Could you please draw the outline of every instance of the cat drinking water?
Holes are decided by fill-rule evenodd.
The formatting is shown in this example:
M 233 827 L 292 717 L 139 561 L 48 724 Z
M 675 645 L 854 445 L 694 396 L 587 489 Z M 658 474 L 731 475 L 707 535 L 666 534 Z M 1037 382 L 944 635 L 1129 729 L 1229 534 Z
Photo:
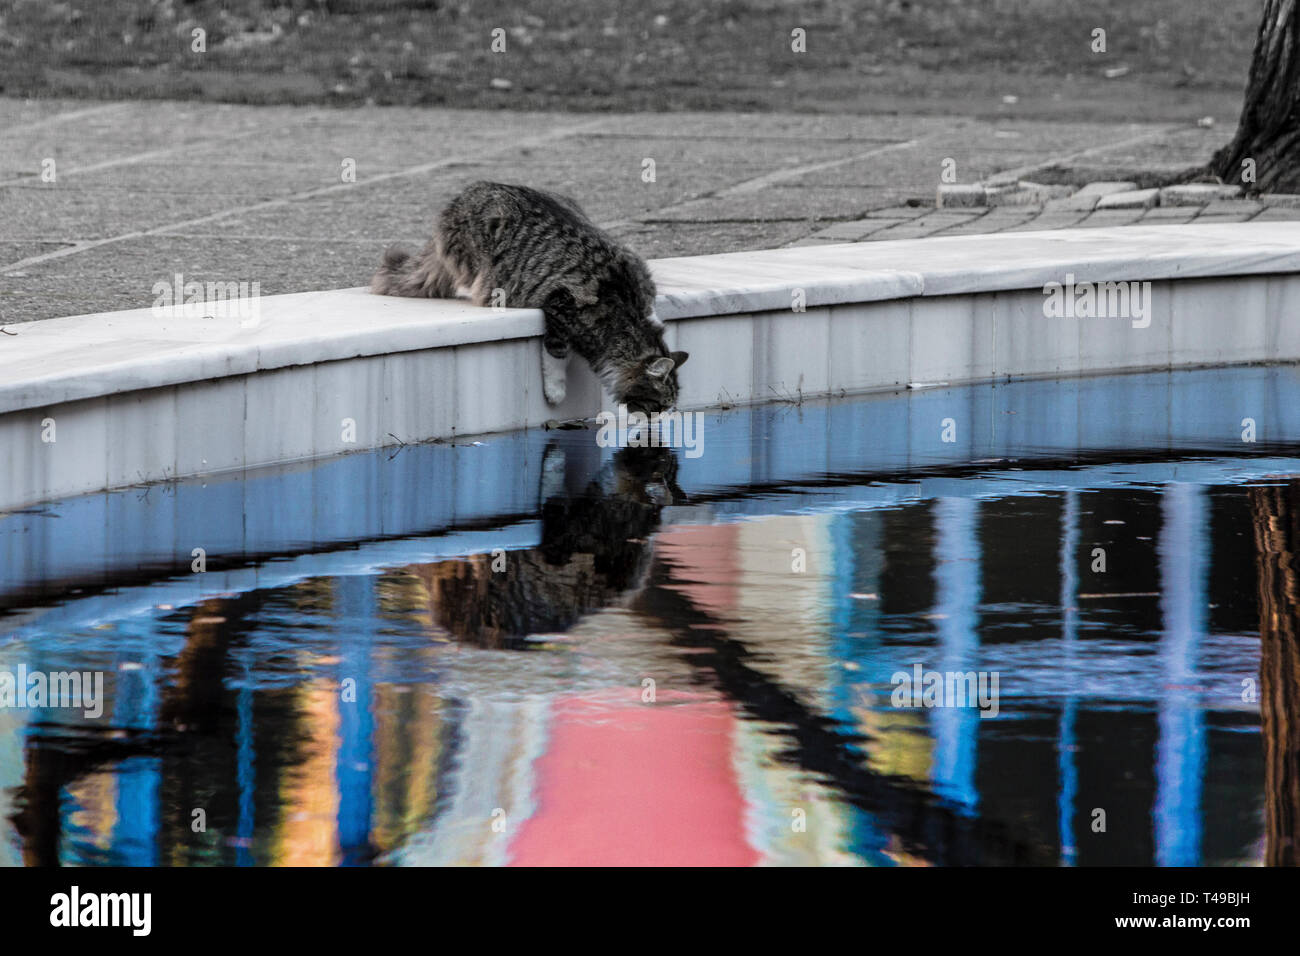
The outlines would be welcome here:
M 670 352 L 665 344 L 663 326 L 654 313 L 655 286 L 644 261 L 593 224 L 571 198 L 522 186 L 477 181 L 453 198 L 439 215 L 432 240 L 416 255 L 390 248 L 371 282 L 372 293 L 416 297 L 453 297 L 463 288 L 476 304 L 542 309 L 545 319 L 542 361 L 543 390 L 548 403 L 559 404 L 566 395 L 565 371 L 571 350 L 585 359 L 618 403 L 647 414 L 672 409 L 678 398 L 677 370 L 689 356 L 684 352 Z

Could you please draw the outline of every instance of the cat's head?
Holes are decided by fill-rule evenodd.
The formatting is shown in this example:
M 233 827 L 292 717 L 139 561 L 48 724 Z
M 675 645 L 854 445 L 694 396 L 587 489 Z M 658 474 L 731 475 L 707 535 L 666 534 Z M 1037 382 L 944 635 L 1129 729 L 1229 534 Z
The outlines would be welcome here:
M 688 359 L 688 352 L 677 351 L 669 354 L 653 354 L 642 357 L 620 375 L 615 397 L 631 411 L 640 411 L 647 415 L 668 410 L 676 406 L 679 394 L 677 370 Z
M 664 447 L 630 445 L 616 452 L 613 460 L 615 483 L 615 494 L 620 497 L 654 505 L 668 505 L 681 503 L 687 500 L 686 494 L 677 483 L 678 459 L 674 450 Z

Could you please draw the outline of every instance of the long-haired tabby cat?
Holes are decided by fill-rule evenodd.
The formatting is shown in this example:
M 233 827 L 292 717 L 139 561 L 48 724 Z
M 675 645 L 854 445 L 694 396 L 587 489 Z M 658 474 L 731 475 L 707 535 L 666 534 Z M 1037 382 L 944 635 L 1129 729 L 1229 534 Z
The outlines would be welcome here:
M 540 544 L 531 549 L 510 552 L 503 570 L 496 567 L 496 554 L 483 554 L 408 567 L 427 587 L 433 622 L 459 640 L 485 647 L 520 649 L 530 646 L 523 639 L 530 634 L 567 631 L 586 615 L 606 607 L 625 605 L 644 585 L 653 554 L 652 537 L 659 528 L 664 507 L 688 500 L 676 480 L 677 458 L 672 448 L 625 447 L 577 494 L 563 491 L 564 454 L 554 443 L 547 450 L 543 465 Z
M 372 293 L 419 297 L 452 297 L 463 287 L 475 303 L 541 309 L 546 317 L 542 368 L 545 397 L 553 405 L 565 399 L 565 369 L 571 349 L 586 360 L 618 402 L 646 414 L 674 407 L 678 397 L 677 369 L 687 360 L 687 353 L 667 350 L 662 325 L 654 312 L 655 287 L 643 260 L 595 226 L 572 199 L 533 188 L 477 181 L 452 199 L 439 216 L 432 239 L 418 255 L 390 248 L 371 282 Z

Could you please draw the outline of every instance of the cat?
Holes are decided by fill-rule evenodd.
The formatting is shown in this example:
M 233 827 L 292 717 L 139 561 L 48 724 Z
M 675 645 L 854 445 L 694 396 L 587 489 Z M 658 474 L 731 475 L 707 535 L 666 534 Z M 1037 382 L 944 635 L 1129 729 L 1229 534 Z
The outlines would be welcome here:
M 475 303 L 542 309 L 545 319 L 542 362 L 543 390 L 549 404 L 559 404 L 566 395 L 565 371 L 571 349 L 586 360 L 617 402 L 648 415 L 675 407 L 679 393 L 677 371 L 688 358 L 687 352 L 667 350 L 663 326 L 654 312 L 655 286 L 644 260 L 599 229 L 572 199 L 531 187 L 476 181 L 453 198 L 439 215 L 432 240 L 417 255 L 389 248 L 371 282 L 372 293 L 416 297 L 452 297 L 463 287 Z
M 406 568 L 421 580 L 428 593 L 432 621 L 459 641 L 497 649 L 527 649 L 526 635 L 567 631 L 585 616 L 606 607 L 626 605 L 643 586 L 653 555 L 652 537 L 660 527 L 663 508 L 688 500 L 676 480 L 677 458 L 670 448 L 623 448 L 577 495 L 548 487 L 564 469 L 564 454 L 553 444 L 545 454 L 541 499 L 542 541 L 533 548 L 509 552 L 503 568 L 496 564 L 496 555 L 487 553 Z

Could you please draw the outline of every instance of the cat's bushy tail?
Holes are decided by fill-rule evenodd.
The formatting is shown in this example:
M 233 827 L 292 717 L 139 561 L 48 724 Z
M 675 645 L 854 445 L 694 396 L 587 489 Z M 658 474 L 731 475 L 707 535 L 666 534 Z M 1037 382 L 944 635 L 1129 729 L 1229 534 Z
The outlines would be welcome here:
M 385 252 L 380 266 L 371 280 L 370 291 L 375 294 L 414 297 L 453 298 L 456 293 L 456 284 L 441 258 L 434 249 L 428 248 L 416 256 L 397 248 L 389 248 Z

